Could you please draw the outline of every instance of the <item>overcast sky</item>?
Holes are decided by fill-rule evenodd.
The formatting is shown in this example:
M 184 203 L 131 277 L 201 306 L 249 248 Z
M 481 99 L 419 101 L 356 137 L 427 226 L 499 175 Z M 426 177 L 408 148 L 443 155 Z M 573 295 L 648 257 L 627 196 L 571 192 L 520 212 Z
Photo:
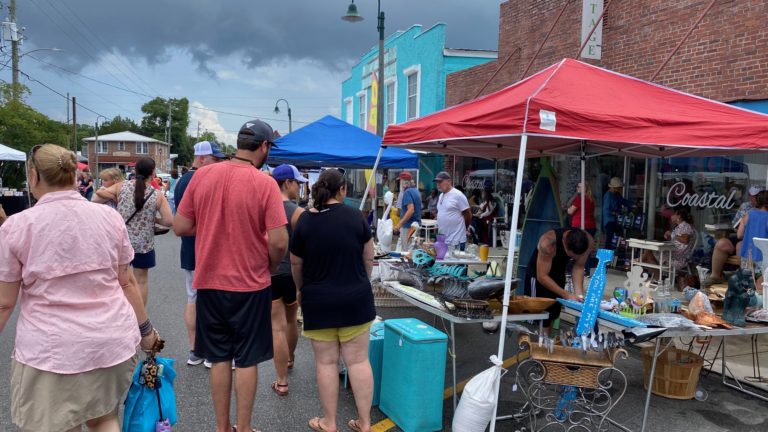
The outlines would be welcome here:
M 197 122 L 230 144 L 234 144 L 234 134 L 247 117 L 264 118 L 282 132 L 288 132 L 287 117 L 282 102 L 280 115 L 272 113 L 277 98 L 286 98 L 291 105 L 295 129 L 326 114 L 339 115 L 341 84 L 356 61 L 377 43 L 376 0 L 357 0 L 358 10 L 365 20 L 354 24 L 340 20 L 350 2 L 345 0 L 18 0 L 17 22 L 26 28 L 22 54 L 41 48 L 60 48 L 62 52 L 40 51 L 22 56 L 20 71 L 59 92 L 74 95 L 79 103 L 108 118 L 119 115 L 141 120 L 140 106 L 154 95 L 188 98 L 193 106 L 238 114 L 242 116 L 191 108 L 190 133 L 194 136 Z M 381 0 L 386 16 L 386 36 L 419 23 L 428 28 L 439 21 L 447 24 L 447 47 L 496 50 L 498 42 L 498 20 L 500 0 Z M 23 75 L 20 81 L 30 87 L 33 95 L 27 100 L 33 107 L 58 120 L 66 120 L 66 100 Z M 0 79 L 10 82 L 9 46 L 4 46 L 0 58 Z M 93 123 L 97 115 L 79 107 L 78 123 Z M 5 6 L 1 12 L 4 20 L 8 13 Z M 9 0 L 0 0 L 6 7 Z

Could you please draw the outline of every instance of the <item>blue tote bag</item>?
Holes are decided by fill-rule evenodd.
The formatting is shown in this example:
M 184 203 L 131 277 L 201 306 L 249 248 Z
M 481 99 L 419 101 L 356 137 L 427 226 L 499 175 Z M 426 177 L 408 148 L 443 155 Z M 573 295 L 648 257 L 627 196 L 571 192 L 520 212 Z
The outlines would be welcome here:
M 145 360 L 139 363 L 133 375 L 132 383 L 125 401 L 124 418 L 122 432 L 166 432 L 171 430 L 171 426 L 177 423 L 176 399 L 173 384 L 177 372 L 173 369 L 174 359 L 150 356 Z

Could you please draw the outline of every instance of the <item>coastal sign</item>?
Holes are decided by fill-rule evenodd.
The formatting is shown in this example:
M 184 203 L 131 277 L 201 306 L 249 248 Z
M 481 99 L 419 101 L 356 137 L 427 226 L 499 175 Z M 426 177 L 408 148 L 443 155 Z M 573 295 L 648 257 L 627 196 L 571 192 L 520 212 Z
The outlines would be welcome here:
M 668 207 L 686 206 L 702 208 L 721 209 L 732 209 L 736 204 L 735 196 L 737 192 L 734 188 L 728 196 L 719 194 L 715 192 L 693 193 L 686 192 L 686 185 L 682 182 L 677 182 L 671 186 L 667 194 L 666 200 Z

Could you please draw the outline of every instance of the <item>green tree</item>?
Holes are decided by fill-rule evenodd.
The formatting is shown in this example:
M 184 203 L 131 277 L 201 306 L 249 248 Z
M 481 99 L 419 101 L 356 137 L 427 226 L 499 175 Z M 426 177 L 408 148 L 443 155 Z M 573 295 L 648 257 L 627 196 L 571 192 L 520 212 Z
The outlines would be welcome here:
M 127 131 L 141 134 L 143 129 L 133 120 L 127 117 L 115 116 L 112 120 L 106 121 L 99 127 L 99 134 L 102 135 Z
M 182 165 L 187 165 L 191 163 L 193 156 L 192 144 L 186 133 L 189 125 L 189 102 L 187 98 L 172 98 L 168 99 L 157 97 L 144 104 L 141 108 L 144 114 L 140 127 L 142 134 L 160 140 L 166 140 L 166 129 L 168 121 L 169 111 L 171 116 L 171 153 L 178 154 L 177 164 Z

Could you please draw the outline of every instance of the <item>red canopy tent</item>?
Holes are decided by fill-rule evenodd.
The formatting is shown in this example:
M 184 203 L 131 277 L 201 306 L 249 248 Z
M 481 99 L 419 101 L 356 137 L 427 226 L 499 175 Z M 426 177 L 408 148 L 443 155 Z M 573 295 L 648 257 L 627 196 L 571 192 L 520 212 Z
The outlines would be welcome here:
M 572 152 L 578 153 L 582 142 L 587 141 L 587 151 L 591 153 L 616 153 L 636 157 L 680 156 L 694 152 L 698 155 L 720 155 L 726 152 L 750 153 L 768 146 L 768 116 L 681 92 L 574 60 L 566 59 L 493 94 L 402 124 L 387 127 L 383 145 L 403 146 L 416 150 L 497 159 L 517 158 L 522 134 L 528 135 L 526 153 L 528 157 Z
M 584 158 L 607 154 L 640 157 L 674 157 L 694 153 L 701 156 L 768 151 L 768 116 L 681 92 L 574 60 L 564 60 L 500 91 L 403 124 L 388 126 L 382 146 L 399 146 L 414 150 L 493 159 L 518 159 L 517 173 L 523 172 L 525 158 L 559 154 L 582 154 L 582 183 L 584 179 Z M 510 236 L 501 327 L 506 327 L 516 236 Z M 518 223 L 522 176 L 516 177 L 512 226 L 517 227 Z M 498 358 L 503 358 L 505 334 L 502 330 L 499 340 Z M 491 422 L 491 431 L 495 430 L 495 422 Z

